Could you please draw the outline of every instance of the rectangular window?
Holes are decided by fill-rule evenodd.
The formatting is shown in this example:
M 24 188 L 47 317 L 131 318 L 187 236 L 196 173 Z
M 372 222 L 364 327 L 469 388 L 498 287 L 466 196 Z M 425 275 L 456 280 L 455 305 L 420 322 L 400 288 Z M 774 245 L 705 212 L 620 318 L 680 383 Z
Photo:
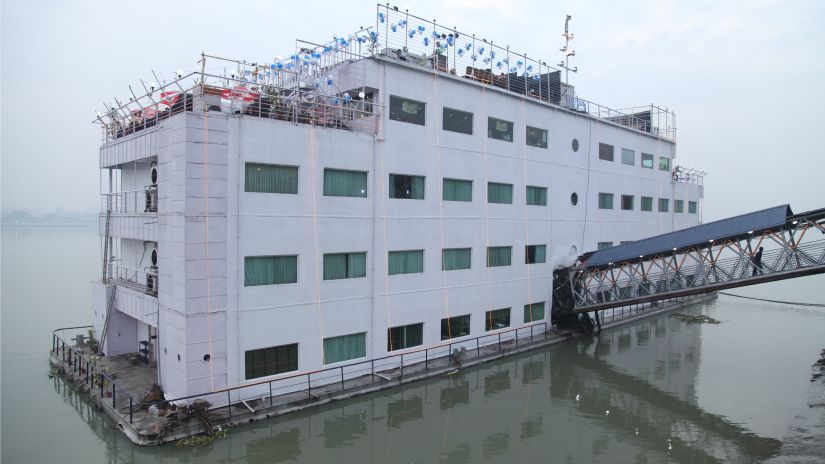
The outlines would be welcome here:
M 297 283 L 297 255 L 289 256 L 251 256 L 245 257 L 245 286 L 252 286 Z
M 448 318 L 441 319 L 441 340 L 445 340 L 470 335 L 470 314 Z
M 487 247 L 487 267 L 511 266 L 511 257 L 512 247 L 508 246 L 504 246 L 500 247 Z
M 487 191 L 488 195 L 488 203 L 512 204 L 512 191 L 513 187 L 512 184 L 497 183 L 493 182 L 488 182 L 488 187 Z
M 660 157 L 659 160 L 659 170 L 664 171 L 670 171 L 670 159 L 665 157 Z
M 669 199 L 661 198 L 659 198 L 658 205 L 658 211 L 661 212 L 668 212 L 669 208 Z
M 547 188 L 543 187 L 531 186 L 526 186 L 526 197 L 527 205 L 547 206 Z
M 415 199 L 424 200 L 425 178 L 420 176 L 389 174 L 389 198 L 404 199 Z
M 245 192 L 251 192 L 270 193 L 293 194 L 297 194 L 298 188 L 298 167 L 294 166 L 287 166 L 256 163 L 246 163 L 245 168 Z
M 414 347 L 423 344 L 423 323 L 414 324 L 396 327 L 392 327 L 388 329 L 388 341 L 387 350 L 391 351 Z
M 410 123 L 425 126 L 425 103 L 392 95 L 390 97 L 390 119 L 392 120 Z
M 388 274 L 391 275 L 402 274 L 419 273 L 423 273 L 423 250 L 409 250 L 407 251 L 390 251 L 388 254 Z
M 652 211 L 653 199 L 652 197 L 641 196 L 641 211 Z
M 624 210 L 633 210 L 634 208 L 634 196 L 632 195 L 622 195 L 621 198 L 621 209 Z
M 688 212 L 691 214 L 696 214 L 697 212 L 697 202 L 693 201 L 689 201 L 688 204 Z
M 630 149 L 622 148 L 622 164 L 629 165 L 635 165 L 635 151 Z
M 512 122 L 491 117 L 488 117 L 488 138 L 511 142 L 513 141 L 513 122 Z
M 525 248 L 525 264 L 545 263 L 546 257 L 546 245 L 527 245 Z
M 510 326 L 510 316 L 511 308 L 504 308 L 496 310 L 487 311 L 485 317 L 485 331 L 490 331 L 505 328 Z
M 684 201 L 682 200 L 674 200 L 674 212 L 677 213 L 684 213 Z
M 642 161 L 642 167 L 644 168 L 653 169 L 654 165 L 654 155 L 645 153 L 641 153 Z
M 526 126 L 526 141 L 527 145 L 540 148 L 548 148 L 548 131 L 544 129 Z
M 442 270 L 447 271 L 469 269 L 471 268 L 471 248 L 456 248 L 452 249 L 442 249 Z
M 473 131 L 473 113 L 462 111 L 446 107 L 443 107 L 443 130 L 472 135 Z
M 324 356 L 324 364 L 330 364 L 355 359 L 366 357 L 366 333 L 355 334 L 326 338 L 323 340 Z
M 598 242 L 597 246 L 597 250 L 604 250 L 613 247 L 613 242 Z
M 298 370 L 298 343 L 295 344 L 285 345 L 245 351 L 245 376 L 246 380 L 262 377 Z
M 366 252 L 357 252 L 353 253 L 345 253 L 323 254 L 323 280 L 330 280 L 365 277 L 366 275 Z
M 354 171 L 334 169 L 324 169 L 324 175 L 323 196 L 330 196 L 357 197 L 367 197 L 367 172 L 361 171 Z
M 451 179 L 445 178 L 443 181 L 443 201 L 459 201 L 472 202 L 472 181 L 468 180 Z
M 615 146 L 603 143 L 599 143 L 599 159 L 607 161 L 614 161 L 614 147 Z
M 598 201 L 598 205 L 599 209 L 613 209 L 613 193 L 599 193 Z
M 544 318 L 544 314 L 545 302 L 541 302 L 525 305 L 524 306 L 524 323 L 528 323 L 545 319 Z

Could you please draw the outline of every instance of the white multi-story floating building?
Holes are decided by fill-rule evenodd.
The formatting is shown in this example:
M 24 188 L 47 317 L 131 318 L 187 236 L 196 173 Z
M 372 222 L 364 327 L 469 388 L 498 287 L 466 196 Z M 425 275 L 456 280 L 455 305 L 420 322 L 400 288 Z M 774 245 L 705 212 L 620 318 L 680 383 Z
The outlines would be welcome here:
M 158 366 L 158 382 L 169 397 L 181 397 L 370 359 L 531 325 L 549 328 L 553 270 L 584 252 L 691 226 L 701 221 L 702 179 L 675 168 L 676 147 L 673 114 L 654 105 L 618 112 L 577 97 L 558 70 L 488 42 L 380 5 L 376 26 L 322 46 L 301 43 L 293 56 L 267 63 L 252 63 L 202 56 L 197 72 L 146 87 L 147 94 L 113 104 L 99 119 L 105 129 L 99 164 L 108 182 L 99 227 L 105 243 L 102 280 L 94 283 L 95 326 L 107 356 L 136 352 Z

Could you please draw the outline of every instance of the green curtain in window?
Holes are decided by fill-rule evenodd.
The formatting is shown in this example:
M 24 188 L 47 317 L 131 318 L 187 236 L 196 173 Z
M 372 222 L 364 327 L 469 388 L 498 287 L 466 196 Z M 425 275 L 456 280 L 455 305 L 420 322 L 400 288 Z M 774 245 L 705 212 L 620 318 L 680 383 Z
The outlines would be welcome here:
M 527 202 L 528 205 L 534 205 L 545 206 L 547 203 L 547 189 L 542 187 L 527 186 L 526 190 Z
M 488 267 L 505 266 L 511 266 L 511 247 L 489 247 L 487 253 L 487 263 Z
M 350 278 L 366 277 L 366 253 L 349 253 L 347 261 L 347 276 Z
M 472 181 L 451 179 L 443 179 L 443 200 L 448 201 L 472 201 Z
M 424 199 L 425 185 L 425 178 L 421 176 L 412 176 L 412 184 L 411 199 Z
M 324 339 L 324 364 L 329 364 L 365 357 L 366 353 L 365 333 L 328 338 Z
M 298 168 L 293 166 L 286 166 L 251 163 L 246 163 L 245 174 L 245 192 L 252 192 L 297 194 L 298 180 Z
M 512 204 L 512 184 L 503 184 L 490 182 L 488 185 L 488 202 L 493 203 Z
M 442 270 L 450 270 L 471 269 L 471 248 L 464 248 L 462 249 L 443 249 L 443 255 Z
M 343 279 L 347 277 L 347 254 L 325 254 L 323 258 L 323 279 L 328 280 Z
M 544 319 L 544 302 L 524 305 L 524 322 L 528 323 Z
M 324 169 L 324 196 L 331 196 L 362 197 L 367 197 L 367 172 L 351 171 L 331 169 Z
M 544 263 L 546 260 L 546 245 L 536 245 L 535 248 L 534 263 Z
M 423 250 L 414 250 L 412 251 L 401 251 L 389 252 L 388 267 L 388 274 L 391 275 L 413 273 L 419 273 L 423 272 Z
M 258 257 L 245 257 L 245 286 L 249 286 L 293 283 L 297 282 L 297 256 L 260 256 Z

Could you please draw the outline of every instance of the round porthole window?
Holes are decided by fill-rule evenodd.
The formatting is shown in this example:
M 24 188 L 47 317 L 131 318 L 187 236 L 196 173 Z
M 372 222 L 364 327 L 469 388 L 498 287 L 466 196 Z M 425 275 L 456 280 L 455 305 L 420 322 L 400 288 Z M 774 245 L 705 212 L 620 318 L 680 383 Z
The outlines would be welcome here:
M 203 360 L 206 362 L 210 361 L 211 357 L 210 354 L 206 354 L 203 356 Z
M 572 141 L 572 150 L 575 152 L 577 152 L 579 148 L 579 144 L 578 140 L 574 138 Z
M 572 205 L 577 205 L 578 201 L 578 196 L 575 192 L 571 194 L 570 200 Z

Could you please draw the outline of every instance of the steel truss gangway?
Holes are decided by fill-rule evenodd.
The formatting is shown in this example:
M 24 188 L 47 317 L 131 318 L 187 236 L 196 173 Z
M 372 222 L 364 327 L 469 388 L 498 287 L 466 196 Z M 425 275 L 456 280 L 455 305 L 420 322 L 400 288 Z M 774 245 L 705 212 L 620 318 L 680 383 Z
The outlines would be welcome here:
M 825 273 L 825 208 L 794 215 L 788 204 L 708 223 L 582 255 L 575 265 L 555 272 L 553 314 L 554 318 L 655 301 L 816 274 Z

